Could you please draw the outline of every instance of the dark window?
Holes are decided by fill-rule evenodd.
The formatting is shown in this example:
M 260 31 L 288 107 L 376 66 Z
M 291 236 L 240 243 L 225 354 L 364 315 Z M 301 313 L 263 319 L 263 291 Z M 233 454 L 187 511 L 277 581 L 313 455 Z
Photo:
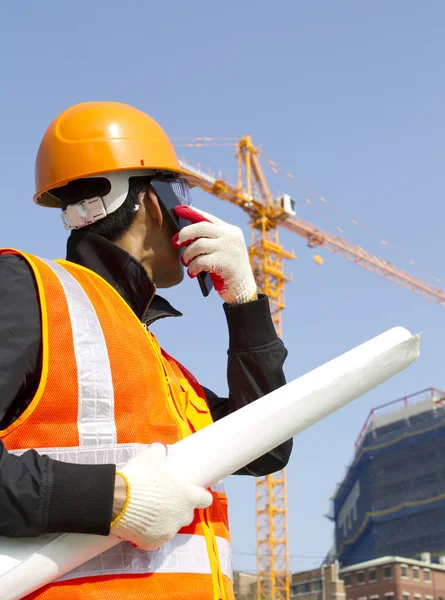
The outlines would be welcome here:
M 430 582 L 431 580 L 431 574 L 429 570 L 427 569 L 425 570 L 424 571 L 424 581 L 426 582 Z
M 408 576 L 408 570 L 407 566 L 403 565 L 401 567 L 401 577 L 407 578 Z
M 344 583 L 345 587 L 351 587 L 352 584 L 352 580 L 351 575 L 344 575 L 343 578 Z
M 404 593 L 402 597 L 403 599 L 404 600 L 409 600 L 409 594 Z
M 311 591 L 310 583 L 302 583 L 300 584 L 294 584 L 293 589 L 293 594 L 296 595 L 301 595 L 310 593 Z
M 357 572 L 357 583 L 360 585 L 365 583 L 365 578 L 363 570 L 362 572 Z
M 369 582 L 373 582 L 377 581 L 377 574 L 376 569 L 370 569 L 368 573 Z
M 388 566 L 384 568 L 384 578 L 387 579 L 391 579 L 392 577 L 392 567 L 390 566 Z M 390 598 L 388 595 L 387 598 Z
M 315 580 L 314 583 L 314 591 L 322 591 L 322 581 L 320 580 Z
M 389 594 L 385 594 L 385 600 L 394 600 L 394 593 L 387 593 Z
M 412 567 L 412 569 L 413 579 L 418 580 L 419 580 L 419 571 L 418 567 Z
M 294 584 L 293 589 L 293 593 L 294 595 L 298 595 L 309 594 L 311 591 L 311 587 L 310 583 L 303 583 L 299 584 Z

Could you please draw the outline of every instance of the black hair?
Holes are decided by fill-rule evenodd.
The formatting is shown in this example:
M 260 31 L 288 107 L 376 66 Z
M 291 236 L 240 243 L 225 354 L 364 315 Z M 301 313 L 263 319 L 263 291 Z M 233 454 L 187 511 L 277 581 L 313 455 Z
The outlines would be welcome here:
M 98 234 L 112 242 L 119 240 L 130 228 L 136 218 L 139 193 L 150 187 L 150 177 L 144 176 L 139 177 L 133 177 L 129 179 L 129 189 L 127 197 L 121 206 L 114 212 L 108 215 L 103 219 L 97 221 L 83 228 L 82 231 L 87 231 Z M 108 179 L 102 177 L 100 178 L 87 178 L 74 180 L 62 187 L 51 190 L 51 194 L 55 196 L 60 200 L 63 210 L 66 210 L 67 206 L 88 199 L 98 196 L 102 197 L 109 193 L 111 185 Z

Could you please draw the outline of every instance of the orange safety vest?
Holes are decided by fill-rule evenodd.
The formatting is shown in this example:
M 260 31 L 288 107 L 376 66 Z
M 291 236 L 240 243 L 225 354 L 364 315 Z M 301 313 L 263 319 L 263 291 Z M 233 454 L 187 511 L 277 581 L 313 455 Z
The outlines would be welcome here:
M 94 464 L 116 463 L 119 469 L 133 456 L 154 441 L 171 444 L 210 424 L 212 420 L 204 392 L 194 378 L 180 365 L 160 348 L 156 339 L 144 326 L 119 294 L 102 277 L 83 267 L 63 260 L 49 261 L 10 249 L 0 250 L 0 254 L 16 254 L 22 257 L 32 269 L 37 284 L 42 318 L 42 371 L 40 384 L 32 402 L 20 417 L 0 435 L 8 450 L 19 455 L 30 447 L 61 461 Z M 154 552 L 143 551 L 123 542 L 56 581 L 27 596 L 26 600 L 233 600 L 231 553 L 226 497 L 221 483 L 211 490 L 215 500 L 209 509 L 197 510 L 194 522 L 182 530 L 170 541 Z

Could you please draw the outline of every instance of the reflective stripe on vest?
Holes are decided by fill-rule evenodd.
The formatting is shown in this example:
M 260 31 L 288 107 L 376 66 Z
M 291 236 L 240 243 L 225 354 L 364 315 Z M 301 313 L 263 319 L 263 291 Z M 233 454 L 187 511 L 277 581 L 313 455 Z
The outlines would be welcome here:
M 146 444 L 118 444 L 114 408 L 115 399 L 109 355 L 102 327 L 94 306 L 83 288 L 73 275 L 56 262 L 39 259 L 47 265 L 58 278 L 65 294 L 71 325 L 78 383 L 78 406 L 77 425 L 80 445 L 61 448 L 35 448 L 40 453 L 61 461 L 82 464 L 116 464 L 119 469 L 132 457 L 145 448 Z M 205 536 L 179 533 L 169 542 L 154 552 L 135 549 L 131 544 L 123 542 L 61 578 L 57 581 L 104 575 L 158 573 L 175 573 L 212 574 Z M 232 579 L 232 570 L 230 542 L 223 537 L 215 536 L 221 573 Z M 212 487 L 213 491 L 223 495 L 225 486 L 221 483 Z M 18 455 L 27 450 L 10 449 L 11 453 Z
M 201 536 L 181 534 L 177 534 L 174 538 L 162 546 L 157 551 L 147 552 L 135 548 L 130 544 L 120 544 L 103 553 L 100 557 L 93 559 L 57 580 L 62 581 L 78 578 L 115 574 L 126 574 L 130 572 L 134 574 L 169 573 L 211 574 L 211 567 L 205 538 Z M 228 541 L 220 537 L 215 537 L 219 553 L 221 570 L 223 574 L 232 579 L 231 549 Z
M 65 292 L 71 323 L 75 355 L 78 372 L 78 429 L 80 446 L 111 444 L 117 444 L 116 426 L 114 419 L 114 393 L 107 347 L 100 323 L 95 310 L 83 288 L 74 277 L 58 264 L 52 261 L 40 259 L 52 269 L 57 276 Z

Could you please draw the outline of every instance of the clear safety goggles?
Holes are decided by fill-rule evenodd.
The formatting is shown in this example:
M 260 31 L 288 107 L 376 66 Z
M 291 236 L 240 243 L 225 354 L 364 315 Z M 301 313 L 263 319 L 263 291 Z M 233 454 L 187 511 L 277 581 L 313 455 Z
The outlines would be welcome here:
M 132 172 L 117 172 L 93 176 L 107 178 L 111 185 L 109 193 L 103 197 L 96 197 L 86 200 L 79 201 L 77 204 L 69 205 L 65 211 L 63 211 L 61 216 L 65 229 L 71 230 L 84 227 L 104 218 L 108 215 L 116 211 L 123 203 L 128 195 L 129 183 L 130 178 L 143 176 L 140 170 Z M 190 206 L 192 202 L 191 195 L 191 191 L 187 181 L 184 177 L 172 174 L 164 174 L 163 177 L 169 184 L 180 204 Z M 145 175 L 156 175 L 152 172 Z
M 171 187 L 174 193 L 177 197 L 181 205 L 191 206 L 192 200 L 190 187 L 188 181 L 184 177 L 174 176 L 166 176 L 165 178 Z

